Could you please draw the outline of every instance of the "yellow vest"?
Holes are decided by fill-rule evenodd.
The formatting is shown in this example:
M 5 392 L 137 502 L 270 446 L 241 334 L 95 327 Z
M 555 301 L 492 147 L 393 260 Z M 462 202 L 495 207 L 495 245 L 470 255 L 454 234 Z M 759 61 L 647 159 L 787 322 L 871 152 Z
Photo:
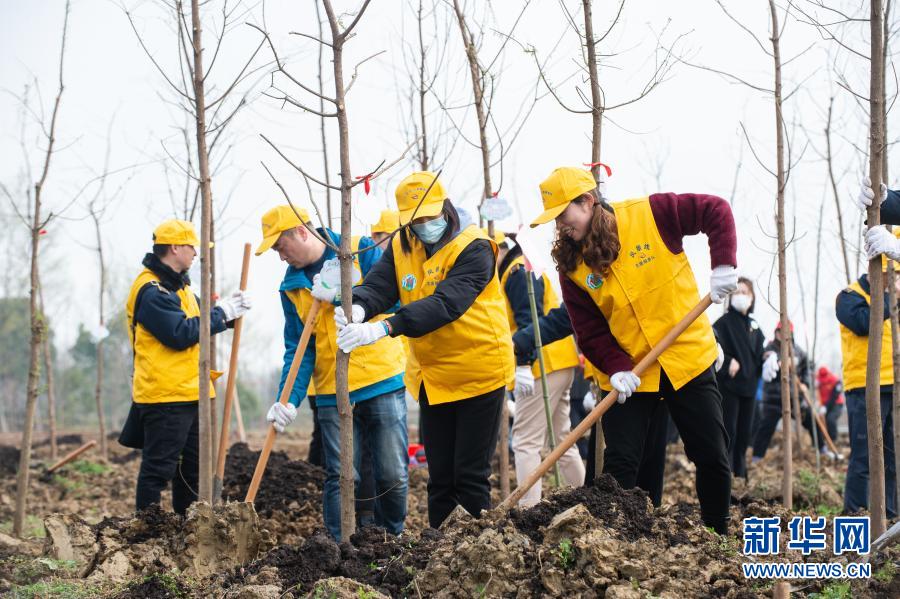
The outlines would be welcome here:
M 578 355 L 573 336 L 569 336 L 542 347 L 542 351 L 546 374 L 578 365 Z M 511 332 L 515 333 L 517 329 L 512 307 L 506 294 L 506 284 L 511 273 L 517 268 L 524 268 L 524 257 L 520 256 L 513 260 L 500 279 L 500 288 L 506 298 L 508 320 Z M 548 277 L 543 274 L 544 292 L 541 300 L 542 314 L 546 314 L 549 310 L 559 307 L 559 301 Z M 540 363 L 535 362 L 532 368 L 533 376 L 537 379 L 540 375 Z M 529 272 L 525 276 L 531 276 Z
M 841 344 L 843 361 L 843 382 L 845 390 L 864 388 L 866 384 L 866 373 L 868 346 L 868 335 L 864 336 L 857 335 L 840 323 Z M 894 380 L 893 373 L 891 321 L 885 318 L 883 325 L 881 366 L 880 371 L 880 385 L 892 385 Z M 854 282 L 846 289 L 857 293 L 863 297 L 867 304 L 871 304 L 870 295 L 865 292 L 858 282 Z
M 567 276 L 589 294 L 607 320 L 611 331 L 620 346 L 631 358 L 635 366 L 700 300 L 697 284 L 686 255 L 682 253 L 674 254 L 667 247 L 656 226 L 648 197 L 613 204 L 621 248 L 617 259 L 611 264 L 608 277 L 604 278 L 582 263 Z M 661 366 L 675 389 L 679 389 L 711 366 L 717 358 L 716 342 L 708 317 L 703 313 L 642 375 L 638 392 L 655 392 L 659 390 Z M 602 389 L 611 389 L 607 375 L 597 371 L 597 377 Z
M 175 350 L 164 345 L 139 323 L 133 328 L 135 303 L 140 289 L 149 283 L 158 286 L 161 291 L 172 293 L 160 285 L 158 276 L 149 269 L 144 269 L 138 276 L 131 287 L 126 304 L 127 327 L 134 351 L 133 401 L 137 403 L 163 403 L 197 401 L 199 397 L 199 343 L 184 350 Z M 195 296 L 189 286 L 185 286 L 175 293 L 187 318 L 199 317 L 200 309 Z M 216 397 L 214 387 L 210 384 L 210 398 Z M 212 373 L 214 381 L 217 373 Z
M 350 355 L 349 378 L 349 390 L 354 391 L 382 381 L 403 373 L 405 363 L 403 345 L 400 339 L 387 336 L 373 344 L 356 348 Z M 336 394 L 336 377 L 337 331 L 334 319 L 335 306 L 331 304 L 323 304 L 320 308 L 314 327 L 316 358 L 312 379 L 315 393 L 331 395 Z M 309 288 L 300 288 L 286 291 L 287 296 L 295 306 L 301 321 L 306 317 L 314 299 Z M 354 256 L 353 268 L 359 273 L 361 283 L 362 277 L 357 256 Z M 355 236 L 352 240 L 352 251 L 356 252 L 359 247 L 359 238 Z M 380 315 L 372 319 L 373 322 L 383 320 L 386 316 Z M 310 323 L 303 322 L 304 326 L 310 326 Z
M 496 273 L 473 304 L 456 320 L 419 338 L 409 338 L 410 354 L 407 366 L 405 382 L 408 389 L 414 389 L 413 395 L 417 397 L 423 381 L 430 406 L 467 399 L 504 387 L 514 379 L 514 355 L 504 301 Z M 398 235 L 392 241 L 394 263 L 401 305 L 406 305 L 432 295 L 436 287 L 453 267 L 460 253 L 476 239 L 488 239 L 476 226 L 469 226 L 428 259 L 423 243 L 410 234 L 411 253 L 403 252 Z M 498 246 L 489 239 L 495 255 Z

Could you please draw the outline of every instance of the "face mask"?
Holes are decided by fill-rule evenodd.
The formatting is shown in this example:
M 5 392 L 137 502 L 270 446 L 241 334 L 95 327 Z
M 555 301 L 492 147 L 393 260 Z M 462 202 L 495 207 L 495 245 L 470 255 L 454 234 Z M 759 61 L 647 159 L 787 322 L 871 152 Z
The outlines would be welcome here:
M 743 294 L 736 294 L 731 297 L 731 305 L 737 310 L 743 314 L 746 314 L 751 306 L 752 300 L 750 296 Z
M 444 216 L 439 217 L 419 224 L 413 224 L 411 227 L 416 236 L 425 244 L 434 244 L 443 236 L 447 228 L 448 224 Z

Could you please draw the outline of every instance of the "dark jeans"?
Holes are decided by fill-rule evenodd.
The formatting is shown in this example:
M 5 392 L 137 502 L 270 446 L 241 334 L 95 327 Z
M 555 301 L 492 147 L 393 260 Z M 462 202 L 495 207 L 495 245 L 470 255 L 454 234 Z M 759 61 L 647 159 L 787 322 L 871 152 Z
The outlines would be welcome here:
M 731 485 L 731 471 L 727 451 L 727 439 L 722 414 L 722 402 L 713 372 L 711 367 L 676 392 L 663 372 L 658 393 L 636 393 L 623 404 L 616 403 L 603 417 L 602 422 L 606 443 L 604 458 L 604 472 L 611 474 L 624 489 L 636 487 L 645 457 L 645 451 L 654 421 L 663 407 L 667 407 L 683 441 L 687 456 L 696 466 L 696 487 L 703 523 L 721 534 L 726 534 L 728 526 Z M 645 465 L 648 476 L 659 476 Z M 663 434 L 659 436 L 664 439 L 665 428 L 661 426 Z M 652 446 L 659 441 L 651 441 Z
M 660 404 L 652 417 L 644 444 L 643 454 L 637 476 L 635 486 L 647 492 L 654 506 L 660 507 L 663 490 L 668 429 L 671 418 L 663 401 Z M 591 484 L 595 477 L 595 466 L 593 457 L 595 453 L 596 439 L 596 425 L 592 427 L 588 445 L 589 456 L 586 470 L 585 485 Z
M 404 389 L 399 389 L 356 403 L 353 407 L 355 497 L 361 497 L 359 490 L 362 454 L 360 431 L 366 430 L 372 458 L 376 492 L 368 497 L 374 498 L 374 523 L 395 535 L 402 533 L 407 512 L 408 470 L 408 456 L 407 415 Z M 340 422 L 337 407 L 319 405 L 318 416 L 322 429 L 326 476 L 323 494 L 323 518 L 330 535 L 336 539 L 341 539 L 340 490 Z
M 760 419 L 756 434 L 753 443 L 753 458 L 760 458 L 764 457 L 774 435 L 778 423 L 781 419 L 782 415 L 782 410 L 781 406 L 767 403 L 763 403 L 760 410 Z M 801 408 L 801 424 L 808 432 L 812 441 L 812 429 L 813 423 L 809 410 Z M 821 450 L 825 442 L 823 437 L 817 429 L 816 434 L 816 439 L 818 443 L 818 449 Z
M 158 404 L 139 405 L 141 422 L 144 433 L 144 444 L 136 491 L 136 510 L 142 510 L 153 504 L 159 504 L 162 490 L 171 482 L 173 508 L 176 513 L 184 515 L 190 503 L 196 502 L 199 476 L 199 451 L 198 408 L 197 403 L 176 405 Z
M 315 396 L 309 396 L 308 401 L 313 417 L 313 429 L 309 447 L 308 456 L 307 460 L 310 464 L 324 468 L 324 461 L 321 428 L 318 420 L 316 400 Z
M 429 475 L 427 486 L 429 525 L 437 529 L 458 504 L 476 517 L 491 507 L 490 488 L 491 459 L 496 448 L 502 405 L 505 400 L 505 388 L 500 388 L 482 395 L 467 399 L 429 406 L 424 385 L 419 392 L 419 398 Z
M 732 471 L 735 476 L 747 478 L 746 457 L 746 452 L 750 442 L 750 435 L 755 407 L 755 398 L 751 396 L 745 397 L 723 393 L 723 417 L 729 441 L 729 454 L 731 462 Z
M 589 381 L 584 378 L 584 369 L 578 366 L 575 370 L 575 375 L 570 392 L 570 422 L 572 431 L 587 415 L 583 402 L 585 396 L 591 389 Z M 581 458 L 589 460 L 589 467 L 592 468 L 593 459 L 588 457 L 594 454 L 588 454 L 588 440 L 582 437 L 576 442 Z M 595 398 L 597 404 L 603 398 Z M 584 479 L 587 481 L 592 481 L 594 477 Z
M 849 426 L 850 448 L 844 494 L 844 512 L 854 512 L 868 508 L 869 476 L 868 450 L 865 390 L 861 388 L 846 391 L 845 396 Z M 892 387 L 884 386 L 881 391 L 881 412 L 885 477 L 886 511 L 889 518 L 897 517 L 896 502 L 896 476 L 894 450 L 892 413 Z

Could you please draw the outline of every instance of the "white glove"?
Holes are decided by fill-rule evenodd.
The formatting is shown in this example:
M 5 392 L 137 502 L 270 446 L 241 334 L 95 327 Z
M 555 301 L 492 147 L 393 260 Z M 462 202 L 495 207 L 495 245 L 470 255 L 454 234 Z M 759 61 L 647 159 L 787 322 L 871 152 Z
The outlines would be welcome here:
M 713 303 L 722 303 L 727 295 L 733 292 L 737 289 L 738 278 L 736 270 L 733 266 L 719 266 L 712 269 L 710 284 L 710 295 Z
M 610 382 L 614 389 L 618 391 L 617 403 L 624 403 L 626 399 L 632 395 L 639 386 L 641 382 L 638 376 L 631 371 L 624 371 L 613 374 L 610 378 Z
M 358 347 L 372 344 L 387 335 L 387 329 L 382 320 L 378 322 L 360 323 L 352 323 L 343 327 L 338 334 L 337 343 L 340 349 L 346 353 L 349 353 Z
M 583 407 L 586 412 L 592 411 L 596 405 L 596 401 L 592 392 L 588 391 L 585 395 L 583 399 Z
M 508 413 L 509 417 L 515 419 L 516 404 L 513 400 L 509 399 L 507 399 L 507 405 Z
M 737 375 L 740 370 L 740 364 L 736 359 L 732 358 L 729 364 L 728 372 L 730 377 L 733 378 Z
M 334 314 L 334 319 L 338 331 L 340 332 L 348 323 L 348 322 L 342 306 L 336 306 Z M 351 315 L 353 323 L 362 323 L 365 318 L 365 310 L 361 305 L 353 304 L 352 307 L 352 311 Z
M 339 296 L 340 287 L 329 287 L 323 280 L 321 274 L 316 274 L 313 279 L 313 285 L 311 289 L 311 293 L 314 298 L 329 304 L 333 303 Z
M 769 356 L 765 361 L 762 368 L 762 377 L 764 382 L 768 383 L 774 380 L 776 377 L 780 368 L 777 354 L 773 352 Z
M 825 406 L 820 406 L 818 409 L 818 411 L 819 415 L 824 416 L 827 414 L 827 407 Z
M 297 414 L 297 409 L 292 403 L 283 404 L 277 402 L 272 405 L 268 411 L 266 418 L 268 422 L 272 423 L 275 429 L 279 433 L 283 433 L 286 426 L 293 422 Z
M 864 235 L 864 246 L 868 259 L 871 260 L 882 254 L 893 260 L 900 260 L 900 239 L 897 238 L 883 226 L 876 226 L 868 229 Z
M 225 315 L 225 320 L 229 322 L 241 317 L 252 308 L 252 295 L 247 291 L 237 290 L 229 297 L 218 302 L 218 306 L 221 307 Z
M 723 365 L 724 361 L 724 352 L 720 344 L 717 342 L 717 356 L 715 364 L 715 371 L 718 372 L 720 371 Z
M 533 394 L 535 386 L 535 379 L 534 379 L 531 367 L 526 365 L 518 365 L 515 370 L 515 381 L 514 394 L 517 399 L 522 396 L 528 396 Z
M 855 201 L 857 205 L 861 210 L 865 210 L 872 205 L 875 195 L 872 186 L 871 180 L 868 176 L 862 179 L 860 192 Z M 879 206 L 887 198 L 887 187 L 883 182 L 880 186 L 880 193 Z

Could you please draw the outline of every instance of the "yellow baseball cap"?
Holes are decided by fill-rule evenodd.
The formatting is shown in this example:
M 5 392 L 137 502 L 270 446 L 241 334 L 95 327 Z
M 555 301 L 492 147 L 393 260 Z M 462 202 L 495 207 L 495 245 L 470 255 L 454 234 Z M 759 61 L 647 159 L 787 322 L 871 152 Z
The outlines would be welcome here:
M 411 174 L 401 181 L 395 191 L 395 195 L 399 211 L 399 222 L 404 225 L 411 221 L 415 213 L 415 218 L 424 217 L 433 217 L 439 215 L 443 208 L 443 203 L 447 196 L 443 186 L 434 173 L 423 171 Z M 426 196 L 422 199 L 429 186 L 431 187 Z
M 297 213 L 290 205 L 284 204 L 271 209 L 264 214 L 261 221 L 261 225 L 263 236 L 263 240 L 257 248 L 255 253 L 258 257 L 273 246 L 284 231 L 290 230 L 311 221 L 307 211 L 301 208 L 297 208 Z
M 193 224 L 189 221 L 174 219 L 163 221 L 153 232 L 153 243 L 161 245 L 190 245 L 195 247 L 199 247 L 201 243 L 197 235 Z M 214 243 L 210 242 L 209 247 L 213 247 Z
M 385 210 L 380 213 L 380 218 L 371 228 L 371 233 L 392 233 L 399 228 L 399 211 Z
M 498 246 L 504 244 L 507 239 L 506 235 L 501 231 L 495 230 L 494 234 L 493 239 Z M 483 226 L 482 231 L 490 237 L 488 228 Z
M 576 167 L 559 167 L 554 170 L 551 175 L 540 184 L 540 188 L 544 210 L 529 226 L 534 227 L 547 223 L 553 220 L 563 212 L 570 203 L 585 193 L 597 188 L 597 183 L 590 171 Z

